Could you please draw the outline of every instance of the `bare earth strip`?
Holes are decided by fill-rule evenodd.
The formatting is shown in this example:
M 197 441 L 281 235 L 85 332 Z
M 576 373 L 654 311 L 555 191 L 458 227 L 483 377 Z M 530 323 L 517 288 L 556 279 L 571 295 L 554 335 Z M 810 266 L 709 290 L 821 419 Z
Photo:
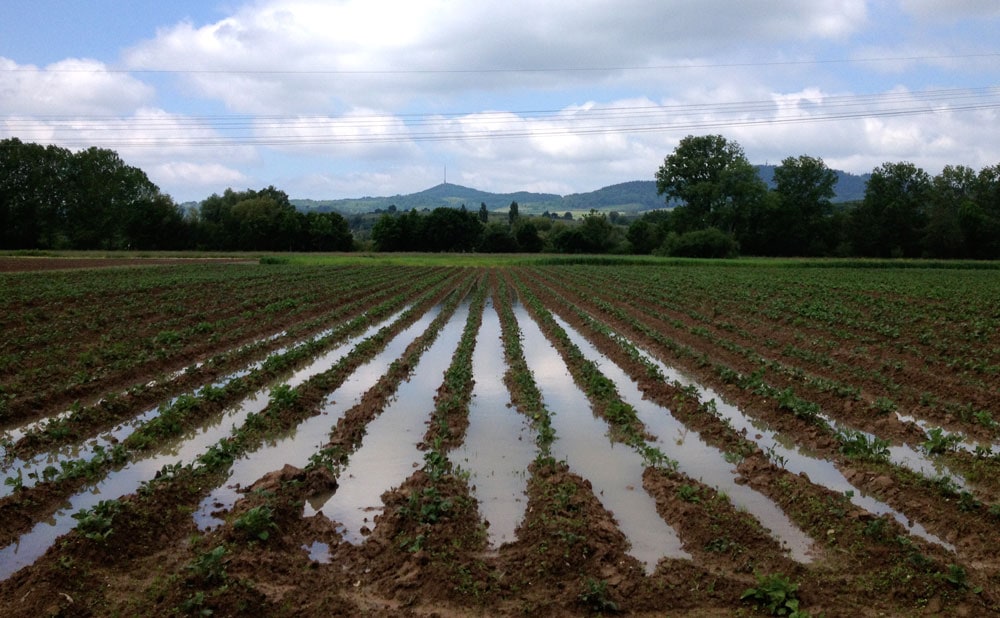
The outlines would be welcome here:
M 18 257 L 0 256 L 0 272 L 23 272 L 122 267 L 189 264 L 196 263 L 256 263 L 257 260 L 241 258 L 91 258 L 41 257 Z

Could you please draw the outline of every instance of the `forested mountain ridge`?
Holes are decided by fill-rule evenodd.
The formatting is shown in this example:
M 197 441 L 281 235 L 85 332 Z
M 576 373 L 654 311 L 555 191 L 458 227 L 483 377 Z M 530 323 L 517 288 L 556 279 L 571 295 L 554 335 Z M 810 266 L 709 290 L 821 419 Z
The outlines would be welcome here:
M 291 199 L 292 204 L 303 210 L 314 210 L 322 212 L 334 211 L 346 214 L 354 214 L 389 210 L 392 205 L 401 211 L 416 209 L 420 210 L 441 207 L 451 207 L 458 208 L 464 204 L 468 210 L 477 210 L 483 202 L 489 210 L 506 210 L 512 201 L 516 201 L 524 211 L 538 213 L 559 208 L 564 198 L 556 194 L 537 193 L 524 191 L 512 193 L 493 193 L 449 183 L 443 183 L 413 194 L 382 197 L 369 197 L 329 200 Z
M 478 209 L 484 202 L 491 211 L 506 210 L 512 201 L 516 201 L 523 213 L 539 214 L 543 212 L 560 213 L 567 211 L 587 211 L 591 209 L 629 213 L 660 208 L 665 204 L 664 197 L 657 195 L 655 181 L 636 180 L 603 187 L 594 191 L 563 196 L 555 194 L 530 192 L 500 193 L 487 192 L 451 183 L 443 183 L 416 193 L 383 197 L 367 197 L 331 200 L 291 199 L 291 203 L 301 210 L 324 212 L 336 211 L 345 214 L 353 214 L 388 210 L 393 205 L 397 210 L 430 209 L 444 206 L 457 208 L 464 204 L 468 210 Z M 836 203 L 863 199 L 865 186 L 870 174 L 858 175 L 833 169 L 837 175 L 836 194 L 832 201 Z M 769 187 L 773 188 L 774 165 L 756 165 L 759 175 Z

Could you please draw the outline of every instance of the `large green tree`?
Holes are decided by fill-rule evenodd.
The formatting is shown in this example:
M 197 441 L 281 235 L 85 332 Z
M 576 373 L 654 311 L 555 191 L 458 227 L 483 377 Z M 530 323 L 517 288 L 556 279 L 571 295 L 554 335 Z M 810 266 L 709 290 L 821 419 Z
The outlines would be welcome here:
M 960 212 L 962 226 L 969 256 L 979 259 L 1000 259 L 1000 163 L 983 169 L 978 173 L 974 201 L 966 204 L 966 208 Z
M 186 228 L 180 211 L 169 197 L 163 194 L 141 169 L 126 164 L 113 150 L 91 148 L 75 153 L 58 147 L 24 143 L 16 139 L 0 140 L 0 248 L 135 249 L 156 248 L 182 248 L 186 242 Z
M 875 257 L 920 257 L 922 253 L 922 243 L 927 223 L 927 211 L 932 192 L 931 178 L 926 172 L 909 162 L 883 163 L 874 170 L 867 184 L 864 199 L 854 214 L 852 235 L 855 250 L 859 255 Z
M 682 139 L 673 153 L 667 156 L 655 175 L 657 194 L 665 196 L 668 203 L 676 199 L 682 203 L 675 208 L 674 224 L 678 232 L 683 232 L 714 227 L 738 237 L 754 235 L 755 218 L 754 213 L 767 189 L 756 170 L 749 162 L 739 144 L 719 135 L 689 136 Z
M 829 252 L 828 240 L 829 218 L 832 212 L 831 200 L 835 195 L 836 173 L 828 168 L 822 159 L 804 155 L 786 158 L 775 168 L 774 177 L 776 199 L 769 204 L 770 208 L 766 211 L 766 253 L 778 255 L 820 255 Z
M 421 245 L 418 250 L 441 252 L 460 252 L 471 251 L 479 245 L 483 227 L 477 214 L 469 213 L 465 208 L 458 209 L 443 207 L 437 207 L 426 216 L 422 226 L 424 231 Z
M 261 190 L 234 191 L 228 188 L 222 195 L 214 194 L 202 202 L 200 210 L 200 243 L 203 247 L 230 250 L 290 250 L 301 246 L 304 221 L 291 203 L 284 191 L 269 186 Z
M 947 165 L 932 181 L 932 188 L 927 215 L 927 223 L 923 240 L 925 251 L 931 257 L 953 258 L 968 257 L 964 230 L 962 225 L 963 213 L 968 213 L 977 208 L 975 197 L 978 180 L 975 170 L 964 166 L 955 166 Z
M 16 138 L 0 141 L 0 247 L 12 249 L 49 248 L 70 248 L 66 227 L 66 209 L 69 192 L 67 177 L 71 170 L 72 153 L 66 149 L 23 142 Z
M 300 214 L 302 220 L 301 235 L 296 248 L 307 251 L 350 251 L 353 247 L 353 239 L 348 222 L 343 216 L 334 212 L 323 213 L 315 212 L 309 212 Z

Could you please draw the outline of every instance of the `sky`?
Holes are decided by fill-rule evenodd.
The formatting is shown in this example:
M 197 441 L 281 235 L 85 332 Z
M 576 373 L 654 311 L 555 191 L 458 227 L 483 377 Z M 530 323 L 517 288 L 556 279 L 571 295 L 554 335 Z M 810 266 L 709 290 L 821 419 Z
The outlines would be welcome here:
M 738 143 L 752 163 L 775 163 L 801 154 L 821 158 L 830 167 L 862 175 L 887 162 L 910 161 L 934 176 L 949 164 L 977 169 L 1000 164 L 1000 1 L 993 0 L 578 0 L 572 3 L 532 0 L 87 0 L 4 0 L 0 30 L 0 137 L 81 150 L 92 146 L 113 149 L 179 202 L 199 201 L 214 193 L 273 185 L 294 198 L 329 199 L 407 194 L 448 182 L 492 192 L 535 191 L 567 195 L 634 180 L 649 180 L 684 136 L 718 134 Z

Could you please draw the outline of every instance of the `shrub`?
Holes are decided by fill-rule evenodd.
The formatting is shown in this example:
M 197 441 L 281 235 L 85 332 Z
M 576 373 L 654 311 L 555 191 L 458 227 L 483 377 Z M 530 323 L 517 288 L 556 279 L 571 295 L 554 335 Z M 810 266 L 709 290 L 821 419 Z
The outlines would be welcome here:
M 727 234 L 716 228 L 707 228 L 678 235 L 672 232 L 667 237 L 656 253 L 660 255 L 675 257 L 720 258 L 734 258 L 738 256 L 739 250 L 739 244 L 731 235 Z

